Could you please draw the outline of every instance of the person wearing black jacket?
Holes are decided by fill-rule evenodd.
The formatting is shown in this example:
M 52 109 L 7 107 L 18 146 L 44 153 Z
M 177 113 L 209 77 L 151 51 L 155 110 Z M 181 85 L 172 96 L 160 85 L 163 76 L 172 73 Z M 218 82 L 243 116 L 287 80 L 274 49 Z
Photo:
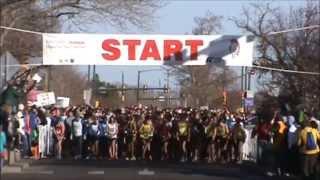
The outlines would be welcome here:
M 197 113 L 194 118 L 192 122 L 190 131 L 191 139 L 191 150 L 193 161 L 195 162 L 199 160 L 199 158 L 201 147 L 201 143 L 203 142 L 203 138 L 205 133 L 205 130 L 202 124 L 201 123 L 200 114 Z

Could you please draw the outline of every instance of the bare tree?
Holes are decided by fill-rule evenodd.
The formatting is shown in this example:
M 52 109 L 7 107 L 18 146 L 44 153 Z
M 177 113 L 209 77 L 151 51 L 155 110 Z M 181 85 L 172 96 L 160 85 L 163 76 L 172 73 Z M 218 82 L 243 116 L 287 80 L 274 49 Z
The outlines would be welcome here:
M 210 105 L 221 106 L 223 103 L 223 91 L 228 89 L 233 82 L 235 81 L 234 76 L 235 75 L 233 71 L 227 67 L 219 67 L 211 65 L 205 66 L 193 66 L 173 67 L 177 79 L 181 86 L 181 92 L 183 97 L 186 101 L 188 105 L 198 106 L 205 105 Z M 208 11 L 204 17 L 197 17 L 194 19 L 196 26 L 193 30 L 193 34 L 198 35 L 207 35 L 211 34 L 216 33 L 221 30 L 221 21 L 222 17 L 214 15 L 212 12 Z
M 26 0 L 0 0 L 0 15 L 1 13 L 0 25 L 9 27 L 20 28 L 28 30 L 48 32 L 59 32 L 61 25 L 71 24 L 83 31 L 86 31 L 85 25 L 92 23 L 99 23 L 102 25 L 108 25 L 123 31 L 131 25 L 144 30 L 150 28 L 155 11 L 162 6 L 162 2 L 157 0 L 102 0 Z M 41 53 L 41 48 L 34 49 L 34 46 L 41 45 L 39 37 L 37 38 L 33 35 L 22 34 L 7 30 L 0 29 L 0 42 L 1 50 L 0 55 L 6 51 L 15 52 L 12 54 L 25 54 L 26 58 L 30 56 L 30 52 L 34 50 L 39 53 Z M 14 50 L 18 47 L 18 50 Z
M 306 7 L 291 8 L 288 13 L 279 8 L 272 8 L 270 4 L 255 4 L 250 8 L 244 9 L 242 18 L 233 18 L 233 20 L 239 28 L 249 32 L 257 38 L 257 59 L 255 63 L 262 66 L 300 71 L 320 72 L 320 35 L 320 29 L 313 29 L 270 35 L 269 32 L 274 32 L 301 27 L 305 27 L 320 24 L 320 1 L 306 1 Z M 320 87 L 319 76 L 303 74 L 295 74 L 282 72 L 258 70 L 259 80 L 259 84 L 269 91 L 279 89 L 279 99 L 282 104 L 286 104 L 293 108 L 300 104 L 310 108 L 320 106 Z
M 77 71 L 76 69 L 71 66 L 52 66 L 50 72 L 50 77 L 49 81 L 50 85 L 50 90 L 54 92 L 56 96 L 68 97 L 71 99 L 71 103 L 74 104 L 82 104 L 83 102 L 83 92 L 86 87 L 87 83 L 86 76 Z
M 0 0 L 0 26 L 5 26 L 11 28 L 17 28 L 39 32 L 60 32 L 62 27 L 66 27 L 70 25 L 76 30 L 87 32 L 86 25 L 93 23 L 98 23 L 104 26 L 108 29 L 109 27 L 116 28 L 120 31 L 124 31 L 132 26 L 144 30 L 150 29 L 154 18 L 155 11 L 163 5 L 162 1 L 156 0 L 65 0 Z M 42 48 L 41 37 L 39 34 L 19 32 L 0 28 L 0 56 L 9 51 L 20 63 L 26 63 L 30 57 L 38 57 L 42 55 Z M 82 91 L 85 85 L 83 77 L 71 67 L 53 67 L 50 73 L 56 78 L 52 78 L 53 89 L 59 96 L 68 96 L 75 100 L 82 101 Z

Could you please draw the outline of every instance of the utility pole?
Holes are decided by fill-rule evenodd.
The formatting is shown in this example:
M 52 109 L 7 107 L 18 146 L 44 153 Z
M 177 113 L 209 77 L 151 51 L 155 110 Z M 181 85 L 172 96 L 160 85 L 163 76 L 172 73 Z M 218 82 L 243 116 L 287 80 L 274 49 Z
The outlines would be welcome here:
M 242 65 L 241 70 L 241 107 L 244 108 L 244 101 L 243 97 L 244 93 L 244 68 Z
M 122 88 L 121 93 L 121 101 L 124 102 L 125 102 L 125 94 L 124 87 L 125 89 L 124 80 L 124 72 L 122 72 L 122 79 L 121 90 Z
M 247 69 L 247 67 L 245 67 L 244 72 L 245 73 L 244 76 L 245 77 L 244 82 L 244 90 L 246 91 L 248 88 L 248 82 L 247 84 L 248 80 Z
M 246 89 L 251 90 L 251 70 L 250 68 L 249 73 L 247 71 L 248 77 L 248 88 Z
M 140 87 L 140 77 L 141 71 L 138 71 L 138 75 L 137 84 L 137 92 L 136 96 L 137 104 L 139 104 L 139 99 L 140 101 L 139 96 L 140 91 L 139 93 Z
M 93 75 L 92 79 L 94 80 L 96 73 L 96 65 L 93 65 Z
M 8 71 L 8 64 L 7 57 L 7 53 L 5 53 L 4 56 L 4 82 L 6 85 L 7 79 L 8 74 L 7 76 Z
M 88 65 L 88 74 L 87 72 L 88 76 L 88 81 L 90 84 L 91 71 L 91 65 Z

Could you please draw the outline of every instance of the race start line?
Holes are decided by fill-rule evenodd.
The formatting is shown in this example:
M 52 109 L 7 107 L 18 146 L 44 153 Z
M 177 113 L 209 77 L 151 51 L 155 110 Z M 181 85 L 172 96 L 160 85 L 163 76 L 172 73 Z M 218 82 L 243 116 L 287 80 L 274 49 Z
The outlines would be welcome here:
M 133 65 L 198 65 L 215 64 L 231 66 L 252 66 L 254 43 L 253 39 L 246 36 L 216 35 L 140 35 L 102 34 L 49 34 L 43 33 L 43 64 L 46 65 Z

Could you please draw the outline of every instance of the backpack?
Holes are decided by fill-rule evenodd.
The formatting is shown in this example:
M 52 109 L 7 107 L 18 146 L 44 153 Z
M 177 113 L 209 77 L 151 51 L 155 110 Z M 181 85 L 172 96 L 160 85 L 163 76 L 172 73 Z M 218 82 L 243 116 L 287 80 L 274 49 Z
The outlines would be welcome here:
M 313 150 L 317 149 L 317 144 L 312 133 L 313 132 L 307 132 L 306 145 L 306 150 Z

